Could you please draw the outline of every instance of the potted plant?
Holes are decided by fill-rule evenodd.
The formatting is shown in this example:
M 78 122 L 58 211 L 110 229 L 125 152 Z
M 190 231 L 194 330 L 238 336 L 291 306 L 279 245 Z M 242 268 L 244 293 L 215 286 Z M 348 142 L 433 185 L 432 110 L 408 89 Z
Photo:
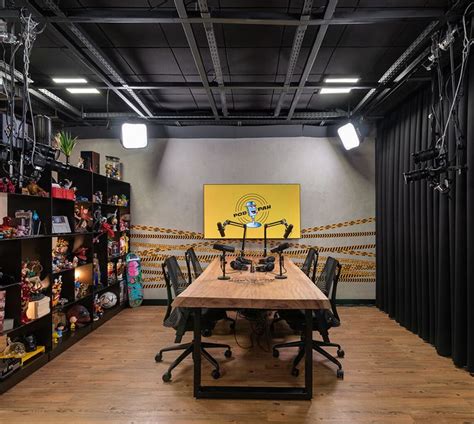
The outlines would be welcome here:
M 60 131 L 56 137 L 58 149 L 65 155 L 66 159 L 66 164 L 69 165 L 69 159 L 75 146 L 77 141 L 77 137 L 73 138 L 70 132 Z

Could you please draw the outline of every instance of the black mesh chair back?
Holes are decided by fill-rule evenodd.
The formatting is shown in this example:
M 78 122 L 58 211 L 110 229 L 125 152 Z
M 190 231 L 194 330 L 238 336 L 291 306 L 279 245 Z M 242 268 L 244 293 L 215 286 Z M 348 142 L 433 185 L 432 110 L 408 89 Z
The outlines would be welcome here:
M 333 314 L 338 320 L 339 318 L 336 308 L 336 302 L 337 286 L 341 271 L 342 267 L 336 259 L 332 257 L 328 257 L 321 273 L 318 277 L 315 283 L 320 290 L 330 299 Z
M 189 284 L 194 280 L 198 278 L 203 272 L 203 270 L 196 254 L 193 248 L 191 246 L 185 253 L 185 257 L 187 266 L 188 274 L 188 280 Z M 194 277 L 193 279 L 193 275 L 194 273 Z
M 176 328 L 183 318 L 181 308 L 172 309 L 171 305 L 175 297 L 184 291 L 189 284 L 184 277 L 177 260 L 175 256 L 171 256 L 164 261 L 162 267 L 166 285 L 168 301 L 168 308 L 164 320 L 164 326 Z
M 315 282 L 317 267 L 319 255 L 318 251 L 314 248 L 310 248 L 308 251 L 307 255 L 301 269 L 313 282 Z

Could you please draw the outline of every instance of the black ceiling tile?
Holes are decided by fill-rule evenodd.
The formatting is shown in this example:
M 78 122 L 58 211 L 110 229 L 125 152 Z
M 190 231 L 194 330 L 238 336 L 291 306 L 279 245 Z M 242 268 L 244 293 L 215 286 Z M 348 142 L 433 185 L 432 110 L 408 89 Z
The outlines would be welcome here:
M 290 108 L 291 104 L 294 94 L 294 92 L 289 92 L 284 96 L 281 110 L 284 111 L 288 110 Z M 271 104 L 271 109 L 277 108 L 276 107 L 280 97 L 280 93 L 275 91 Z M 284 112 L 282 112 L 281 115 L 284 115 Z
M 354 75 L 364 78 L 368 71 L 376 72 L 374 68 L 385 53 L 386 48 L 375 47 L 371 48 L 337 48 L 329 61 L 326 72 L 327 75 Z M 319 69 L 319 73 L 321 73 L 321 69 Z
M 278 66 L 278 74 L 286 75 L 289 63 L 289 59 L 291 52 L 291 48 L 282 48 L 280 51 L 280 58 Z M 295 67 L 294 72 L 300 74 L 303 72 L 307 59 L 309 52 L 309 48 L 301 48 L 300 53 L 298 57 L 297 63 Z
M 114 48 L 105 48 L 102 50 L 104 54 L 114 65 L 121 74 L 134 74 L 138 72 L 135 69 L 130 66 L 132 65 L 128 62 L 128 58 L 124 55 L 122 51 Z
M 171 47 L 187 47 L 188 45 L 185 33 L 181 24 L 162 24 L 161 27 L 165 37 Z
M 196 104 L 194 100 L 191 96 L 187 95 L 168 94 L 156 93 L 156 96 L 159 101 L 160 106 L 165 109 L 178 111 L 185 110 L 192 110 L 196 109 Z
M 138 74 L 137 76 L 139 77 L 141 82 L 148 83 L 146 82 L 155 83 L 159 83 L 164 82 L 175 83 L 173 82 L 180 83 L 184 83 L 185 81 L 184 77 L 181 75 L 158 74 L 157 74 Z
M 310 74 L 323 74 L 333 53 L 335 48 L 326 47 L 321 47 L 318 53 L 315 63 L 314 63 L 311 71 Z M 309 55 L 310 50 L 308 49 L 308 53 L 304 56 L 306 60 L 307 55 Z
M 341 25 L 334 25 L 329 27 L 324 37 L 322 47 L 332 47 L 336 46 L 344 30 L 345 26 Z M 318 26 L 311 26 L 307 28 L 303 42 L 303 47 L 312 47 L 320 27 Z
M 299 101 L 298 99 L 297 109 L 306 109 L 308 105 L 309 100 L 311 99 L 312 93 L 313 92 L 305 91 L 300 96 Z
M 209 45 L 207 39 L 206 33 L 202 24 L 192 24 L 193 33 L 196 40 L 197 46 L 203 48 L 208 48 Z M 224 47 L 223 25 L 217 24 L 213 24 L 213 27 L 217 45 L 219 47 Z M 186 39 L 185 40 L 185 45 L 188 46 Z M 184 35 L 184 30 L 183 33 Z
M 235 110 L 254 110 L 252 111 L 259 110 L 269 110 L 271 107 L 271 95 L 238 95 L 234 94 L 233 97 L 235 108 Z
M 56 38 L 51 35 L 46 31 L 42 32 L 44 33 L 39 34 L 34 44 L 34 48 L 58 48 L 62 47 L 62 45 Z
M 273 49 L 269 48 L 265 49 L 237 48 L 227 48 L 227 55 L 230 68 L 230 74 L 234 76 L 241 75 L 274 75 L 276 71 L 277 66 L 279 49 Z
M 224 30 L 226 46 L 230 48 L 235 47 L 279 47 L 281 43 L 283 31 L 283 27 L 278 26 L 258 25 L 250 25 L 246 26 L 238 25 L 225 25 Z
M 121 48 L 117 50 L 131 67 L 135 73 L 144 74 L 174 74 L 181 75 L 180 70 L 173 56 L 171 49 L 167 48 Z
M 102 30 L 98 24 L 81 24 L 81 29 L 88 35 L 91 40 L 93 40 L 96 45 L 102 48 L 113 47 L 113 45 L 109 39 L 109 35 Z
M 45 75 L 50 76 L 79 76 L 91 73 L 89 69 L 85 66 L 72 59 L 72 57 L 64 50 L 60 48 L 46 48 L 37 49 L 33 48 L 30 61 L 32 67 L 33 67 Z
M 140 24 L 133 23 L 129 24 L 102 24 L 101 29 L 106 33 L 112 44 L 116 47 L 166 47 L 168 46 L 162 30 L 160 26 L 156 24 Z
M 197 104 L 198 104 L 198 108 L 203 111 L 210 111 L 211 108 L 210 107 L 209 100 L 207 96 L 208 95 L 194 95 L 194 98 Z

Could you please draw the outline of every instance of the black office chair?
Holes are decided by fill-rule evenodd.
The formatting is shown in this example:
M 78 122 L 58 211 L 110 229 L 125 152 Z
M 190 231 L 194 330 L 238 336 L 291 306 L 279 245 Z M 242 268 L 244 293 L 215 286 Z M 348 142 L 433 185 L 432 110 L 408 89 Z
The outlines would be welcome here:
M 315 283 L 318 262 L 319 256 L 319 252 L 314 248 L 309 248 L 309 249 L 304 262 L 301 268 L 302 271 Z M 274 333 L 275 324 L 283 320 L 277 310 L 274 315 L 273 319 L 270 325 L 270 332 Z
M 185 253 L 185 257 L 187 266 L 188 274 L 188 281 L 190 285 L 193 280 L 196 280 L 203 272 L 201 265 L 197 256 L 193 248 L 191 246 Z M 216 317 L 219 316 L 218 320 L 224 320 L 230 322 L 230 328 L 232 331 L 235 327 L 235 320 L 227 316 L 226 310 L 222 309 L 215 309 L 214 313 Z M 212 335 L 207 328 L 205 329 L 202 334 L 207 337 Z
M 182 273 L 176 258 L 173 256 L 166 259 L 162 266 L 164 276 L 166 284 L 168 303 L 168 308 L 163 322 L 164 326 L 174 328 L 176 331 L 175 343 L 181 343 L 182 338 L 186 331 L 193 331 L 194 327 L 193 313 L 191 309 L 187 308 L 170 308 L 174 298 L 180 294 L 188 285 Z M 193 353 L 194 345 L 194 340 L 188 343 L 180 344 L 161 349 L 155 357 L 155 362 L 161 362 L 163 353 L 171 351 L 184 351 L 172 363 L 162 377 L 163 381 L 168 382 L 172 379 L 171 371 L 185 359 L 189 355 Z M 225 357 L 230 358 L 232 355 L 231 346 L 224 344 L 205 342 L 201 342 L 201 353 L 204 358 L 209 361 L 214 368 L 211 374 L 214 379 L 220 378 L 219 363 L 205 350 L 211 348 L 226 348 Z M 202 309 L 202 327 L 212 330 L 219 319 L 219 315 L 212 309 Z
M 331 305 L 331 310 L 317 310 L 313 311 L 313 329 L 319 332 L 324 340 L 321 341 L 317 340 L 313 340 L 312 348 L 338 366 L 337 377 L 343 380 L 344 374 L 341 363 L 333 356 L 323 349 L 323 347 L 337 347 L 337 356 L 340 358 L 344 357 L 344 352 L 339 344 L 332 343 L 329 338 L 329 329 L 340 326 L 340 322 L 335 303 L 338 282 L 342 268 L 338 261 L 332 257 L 328 257 L 323 270 L 315 283 L 325 295 L 329 297 Z M 286 321 L 293 330 L 298 332 L 302 335 L 300 341 L 289 342 L 275 345 L 273 348 L 273 356 L 278 358 L 279 354 L 278 349 L 289 347 L 298 347 L 299 351 L 293 362 L 291 374 L 298 377 L 299 371 L 297 367 L 304 356 L 304 332 L 305 320 L 304 311 L 298 310 L 282 310 L 278 312 L 282 319 Z

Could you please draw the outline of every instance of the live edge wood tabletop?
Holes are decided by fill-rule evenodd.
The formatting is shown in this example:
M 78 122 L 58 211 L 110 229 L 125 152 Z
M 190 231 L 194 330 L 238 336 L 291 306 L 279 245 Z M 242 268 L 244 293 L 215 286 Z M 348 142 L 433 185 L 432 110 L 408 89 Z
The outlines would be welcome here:
M 287 271 L 287 279 L 279 280 L 274 278 L 274 273 L 269 273 L 242 271 L 234 271 L 227 264 L 226 272 L 231 278 L 227 280 L 219 280 L 218 278 L 221 274 L 220 260 L 216 257 L 198 278 L 173 301 L 173 307 L 200 308 L 217 308 L 238 309 L 243 308 L 275 310 L 280 309 L 330 309 L 330 303 L 328 299 L 310 279 L 288 258 L 284 258 L 284 265 Z M 230 263 L 230 257 L 226 261 Z M 278 271 L 276 266 L 274 272 Z

